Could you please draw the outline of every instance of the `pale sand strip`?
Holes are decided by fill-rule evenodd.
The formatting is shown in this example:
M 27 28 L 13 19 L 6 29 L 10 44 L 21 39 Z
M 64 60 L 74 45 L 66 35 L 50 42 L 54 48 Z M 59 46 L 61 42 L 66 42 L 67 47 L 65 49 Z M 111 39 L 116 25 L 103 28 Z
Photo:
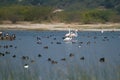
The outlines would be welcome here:
M 2 29 L 6 30 L 7 29 L 14 29 L 21 30 L 19 29 L 28 30 L 68 30 L 68 28 L 81 30 L 86 31 L 101 31 L 99 30 L 104 29 L 106 31 L 107 30 L 108 31 L 115 30 L 120 31 L 120 23 L 106 24 L 74 24 L 76 23 L 71 24 L 59 23 L 49 23 L 45 24 L 0 24 L 0 31 Z

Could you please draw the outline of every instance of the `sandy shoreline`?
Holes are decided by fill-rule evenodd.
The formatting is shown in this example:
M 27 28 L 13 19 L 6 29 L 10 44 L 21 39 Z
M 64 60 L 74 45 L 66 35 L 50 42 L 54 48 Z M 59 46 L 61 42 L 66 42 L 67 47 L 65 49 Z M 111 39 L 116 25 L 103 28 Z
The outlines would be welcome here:
M 6 30 L 10 29 L 15 30 L 68 30 L 68 28 L 70 28 L 74 30 L 75 29 L 81 30 L 84 31 L 101 31 L 99 30 L 104 29 L 106 31 L 110 31 L 115 30 L 116 31 L 120 31 L 120 23 L 105 24 L 74 24 L 76 23 L 72 24 L 58 23 L 54 23 L 40 24 L 35 23 L 37 24 L 31 24 L 27 23 L 29 24 L 0 24 L 0 30 Z

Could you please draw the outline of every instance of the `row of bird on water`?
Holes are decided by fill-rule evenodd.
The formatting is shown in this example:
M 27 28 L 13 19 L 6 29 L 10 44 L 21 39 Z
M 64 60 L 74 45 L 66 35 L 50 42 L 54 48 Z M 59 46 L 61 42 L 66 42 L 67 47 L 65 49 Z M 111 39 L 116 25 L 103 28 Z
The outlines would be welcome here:
M 11 40 L 9 41 L 15 40 L 16 36 L 15 34 L 10 35 L 8 32 L 3 34 L 4 33 L 0 31 L 0 40 Z
M 70 28 L 69 31 L 66 35 L 65 33 L 65 36 L 64 41 L 73 41 L 73 38 L 77 37 L 78 35 L 77 31 L 78 33 L 78 30 L 73 31 L 72 32 Z M 3 35 L 2 37 L 2 32 L 0 32 L 0 39 L 2 39 Z M 101 30 L 101 34 L 102 33 L 105 31 Z M 12 38 L 15 38 L 15 35 L 13 35 Z M 8 36 L 8 34 L 5 35 Z

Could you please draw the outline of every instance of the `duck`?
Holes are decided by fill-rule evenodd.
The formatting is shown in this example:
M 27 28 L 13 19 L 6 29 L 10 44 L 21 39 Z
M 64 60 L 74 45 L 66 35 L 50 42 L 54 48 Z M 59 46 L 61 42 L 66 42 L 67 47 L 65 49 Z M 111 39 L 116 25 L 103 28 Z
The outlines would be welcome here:
M 28 69 L 26 68 L 29 68 L 29 66 L 30 65 L 26 64 L 25 63 L 24 68 Z
M 105 62 L 105 58 L 103 57 L 98 60 L 101 62 Z

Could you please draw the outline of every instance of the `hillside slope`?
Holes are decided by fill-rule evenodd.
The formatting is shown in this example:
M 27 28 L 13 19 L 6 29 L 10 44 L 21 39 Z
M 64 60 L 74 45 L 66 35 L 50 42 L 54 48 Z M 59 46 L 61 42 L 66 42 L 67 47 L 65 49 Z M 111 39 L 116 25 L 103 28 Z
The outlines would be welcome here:
M 39 5 L 44 6 L 48 5 L 46 6 L 52 6 L 57 8 L 70 9 L 68 10 L 73 9 L 77 9 L 90 8 L 101 7 L 101 6 L 105 8 L 110 8 L 114 9 L 119 10 L 120 6 L 120 0 L 0 0 L 0 6 L 4 6 L 16 4 L 23 5 L 33 5 L 38 6 Z

